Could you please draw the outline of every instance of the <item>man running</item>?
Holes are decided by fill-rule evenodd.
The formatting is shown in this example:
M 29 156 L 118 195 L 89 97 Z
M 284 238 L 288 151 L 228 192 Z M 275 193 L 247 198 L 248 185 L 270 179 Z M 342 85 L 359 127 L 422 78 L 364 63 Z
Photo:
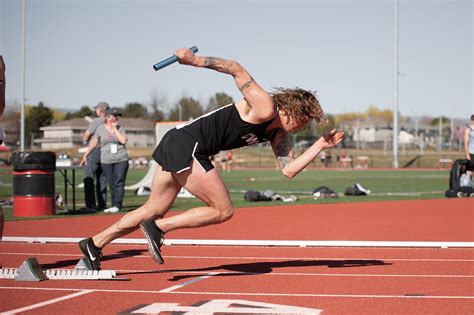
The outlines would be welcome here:
M 130 233 L 140 227 L 147 239 L 151 256 L 158 264 L 162 264 L 163 260 L 160 249 L 165 233 L 176 229 L 200 227 L 224 222 L 232 217 L 234 210 L 227 188 L 219 173 L 214 167 L 209 158 L 222 150 L 230 150 L 262 142 L 269 141 L 284 176 L 291 179 L 304 169 L 321 151 L 337 145 L 343 138 L 343 132 L 332 131 L 320 138 L 298 157 L 294 155 L 288 135 L 292 132 L 302 130 L 313 118 L 319 123 L 325 123 L 326 118 L 314 93 L 301 89 L 278 89 L 271 93 L 266 92 L 238 62 L 214 57 L 204 57 L 195 55 L 190 49 L 182 48 L 174 52 L 180 64 L 211 69 L 231 75 L 242 94 L 243 99 L 206 114 L 194 120 L 171 129 L 162 139 L 152 156 L 159 165 L 155 172 L 150 195 L 146 203 L 137 209 L 126 214 L 111 226 L 92 237 L 79 242 L 80 248 L 94 269 L 100 269 L 101 249 L 115 239 Z M 206 206 L 193 208 L 174 216 L 164 218 L 182 187 L 204 202 Z

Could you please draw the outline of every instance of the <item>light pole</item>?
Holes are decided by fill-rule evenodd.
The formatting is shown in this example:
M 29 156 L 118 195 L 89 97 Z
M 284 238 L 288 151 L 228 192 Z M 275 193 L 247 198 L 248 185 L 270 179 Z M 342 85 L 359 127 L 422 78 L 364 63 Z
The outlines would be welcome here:
M 394 96 L 393 119 L 393 149 L 392 147 L 393 155 L 393 168 L 399 168 L 398 157 L 398 118 L 399 96 L 399 75 L 398 52 L 399 47 L 398 32 L 398 0 L 394 0 Z
M 25 98 L 26 100 L 25 93 L 26 86 L 25 75 L 26 71 L 25 66 L 26 62 L 26 0 L 22 0 L 22 24 L 23 22 L 22 31 L 22 101 L 21 105 L 20 130 L 20 147 L 21 151 L 24 151 L 25 145 Z

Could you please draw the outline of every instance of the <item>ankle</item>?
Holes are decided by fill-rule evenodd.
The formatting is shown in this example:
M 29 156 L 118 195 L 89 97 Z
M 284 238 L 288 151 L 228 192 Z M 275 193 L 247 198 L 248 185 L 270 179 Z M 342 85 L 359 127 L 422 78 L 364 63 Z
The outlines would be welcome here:
M 96 245 L 94 242 L 93 238 L 90 238 L 89 241 L 89 246 L 90 246 L 95 250 L 102 250 L 102 248 Z

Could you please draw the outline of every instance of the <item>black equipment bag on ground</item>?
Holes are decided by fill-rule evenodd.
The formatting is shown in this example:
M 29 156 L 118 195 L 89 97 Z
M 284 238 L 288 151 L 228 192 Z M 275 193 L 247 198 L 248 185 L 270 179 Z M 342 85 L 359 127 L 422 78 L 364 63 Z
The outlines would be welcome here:
M 338 198 L 338 193 L 326 186 L 319 186 L 313 190 L 313 197 L 315 197 L 315 199 L 320 198 Z
M 370 190 L 369 190 L 358 183 L 355 184 L 347 188 L 346 189 L 344 194 L 347 196 L 364 196 L 369 194 L 370 192 Z
M 326 186 L 319 186 L 313 190 L 313 194 L 320 192 L 322 194 L 335 194 L 336 192 L 328 187 Z
M 253 202 L 260 201 L 270 201 L 272 200 L 271 197 L 266 196 L 257 191 L 253 190 L 249 190 L 244 193 L 244 200 L 247 201 Z
M 345 189 L 345 193 L 343 193 L 347 196 L 359 196 L 366 195 L 366 194 L 358 189 L 356 185 L 354 185 Z

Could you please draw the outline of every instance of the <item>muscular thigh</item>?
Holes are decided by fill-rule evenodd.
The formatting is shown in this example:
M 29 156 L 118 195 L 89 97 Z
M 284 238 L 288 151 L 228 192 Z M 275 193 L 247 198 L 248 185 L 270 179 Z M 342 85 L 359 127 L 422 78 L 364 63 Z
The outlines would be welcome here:
M 160 166 L 158 165 L 155 171 L 152 182 L 151 189 L 151 194 L 147 202 L 153 204 L 159 203 L 172 204 L 181 187 L 180 183 L 175 179 L 173 178 L 172 173 L 162 170 Z
M 218 171 L 215 169 L 205 172 L 195 160 L 190 169 L 179 174 L 173 173 L 174 178 L 191 193 L 209 205 L 216 207 L 228 207 L 232 204 L 226 187 Z

